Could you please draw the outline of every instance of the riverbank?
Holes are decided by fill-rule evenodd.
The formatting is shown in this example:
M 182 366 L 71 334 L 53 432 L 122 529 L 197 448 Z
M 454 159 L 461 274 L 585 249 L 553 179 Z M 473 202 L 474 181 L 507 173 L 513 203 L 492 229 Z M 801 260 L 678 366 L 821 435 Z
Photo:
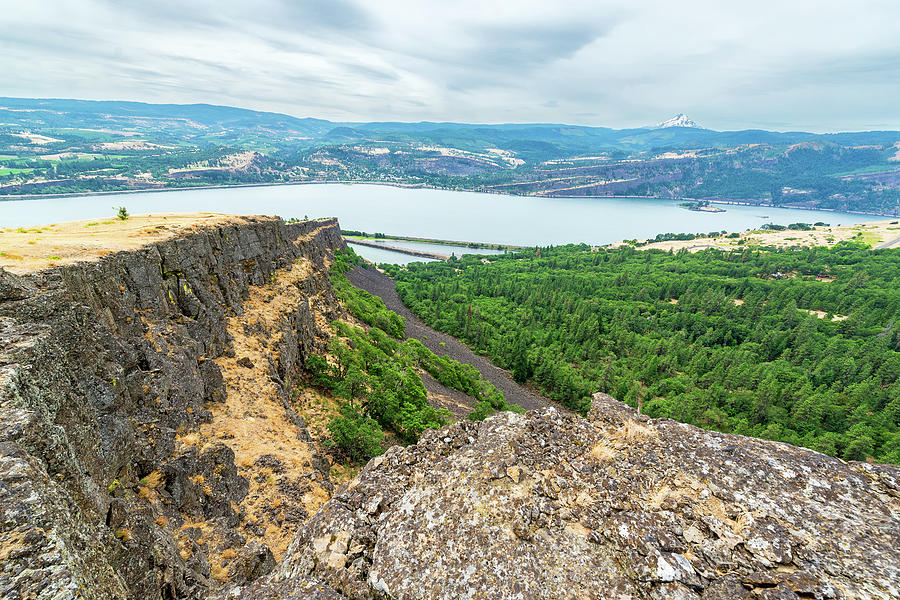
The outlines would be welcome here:
M 425 189 L 445 191 L 496 195 L 505 197 L 538 198 L 544 197 L 536 194 L 519 194 L 482 189 L 464 189 L 456 187 L 444 187 L 423 183 L 396 182 L 373 180 L 306 180 L 308 181 L 266 182 L 239 184 L 166 187 L 160 188 L 112 190 L 106 191 L 84 191 L 55 194 L 0 194 L 0 201 L 32 200 L 61 198 L 159 193 L 199 190 L 217 190 L 316 185 L 370 185 L 392 187 L 403 189 Z M 742 200 L 708 199 L 696 198 L 674 198 L 667 196 L 637 195 L 611 195 L 556 197 L 561 198 L 596 200 L 611 199 L 633 199 L 671 201 L 703 201 L 715 204 L 808 211 L 838 212 L 888 218 L 894 218 L 898 215 L 860 211 L 789 205 L 780 205 Z

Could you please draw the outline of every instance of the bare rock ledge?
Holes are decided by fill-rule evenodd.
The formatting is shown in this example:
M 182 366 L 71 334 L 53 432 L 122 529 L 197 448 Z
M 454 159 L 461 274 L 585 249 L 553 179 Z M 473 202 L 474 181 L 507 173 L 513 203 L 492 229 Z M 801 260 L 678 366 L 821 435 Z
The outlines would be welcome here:
M 482 422 L 461 422 L 427 434 L 415 446 L 394 448 L 372 462 L 301 529 L 283 560 L 267 578 L 229 596 L 245 598 L 400 599 L 707 599 L 885 599 L 900 598 L 900 468 L 844 461 L 790 445 L 713 432 L 668 420 L 651 420 L 605 394 L 597 394 L 588 420 L 547 407 L 524 415 L 503 412 Z

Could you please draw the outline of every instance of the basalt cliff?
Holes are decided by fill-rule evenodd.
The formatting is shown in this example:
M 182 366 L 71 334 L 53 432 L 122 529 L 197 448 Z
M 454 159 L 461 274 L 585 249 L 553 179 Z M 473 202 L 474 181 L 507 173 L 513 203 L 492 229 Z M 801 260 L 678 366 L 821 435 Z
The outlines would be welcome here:
M 18 275 L 0 273 L 0 598 L 201 598 L 224 581 L 239 582 L 270 570 L 298 527 L 332 494 L 328 464 L 309 441 L 303 420 L 292 410 L 289 397 L 306 355 L 320 347 L 328 321 L 341 315 L 328 278 L 327 258 L 344 244 L 336 220 L 286 224 L 278 218 L 250 217 L 173 233 L 167 224 L 143 229 L 165 238 L 130 251 L 111 253 L 94 260 Z
M 391 447 L 344 486 L 332 484 L 328 459 L 319 452 L 293 402 L 305 357 L 324 349 L 329 321 L 344 316 L 328 278 L 329 255 L 344 245 L 336 220 L 287 224 L 276 218 L 252 217 L 179 232 L 142 246 L 89 261 L 19 274 L 0 272 L 0 597 L 15 599 L 111 598 L 378 599 L 699 599 L 900 598 L 900 468 L 847 462 L 788 445 L 717 433 L 667 420 L 652 420 L 599 393 L 587 419 L 550 407 L 523 414 L 501 413 L 480 422 L 462 421 L 425 434 L 416 445 Z

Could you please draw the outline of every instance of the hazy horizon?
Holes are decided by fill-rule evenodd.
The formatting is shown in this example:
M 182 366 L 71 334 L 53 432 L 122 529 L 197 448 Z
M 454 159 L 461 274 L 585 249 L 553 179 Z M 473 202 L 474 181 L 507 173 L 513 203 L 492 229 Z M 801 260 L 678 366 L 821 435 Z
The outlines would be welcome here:
M 513 5 L 464 2 L 452 6 L 395 1 L 369 6 L 350 0 L 322 3 L 261 0 L 252 6 L 232 1 L 183 3 L 155 0 L 129 7 L 108 0 L 7 3 L 0 46 L 6 59 L 1 68 L 4 96 L 220 105 L 346 122 L 552 123 L 617 128 L 648 127 L 681 112 L 708 129 L 831 132 L 900 129 L 900 4 L 881 0 L 844 4 L 759 2 L 751 6 L 733 6 L 702 0 L 677 3 L 574 2 L 561 9 L 552 3 L 524 2 Z
M 327 119 L 315 115 L 293 114 L 286 112 L 250 108 L 242 106 L 217 104 L 205 102 L 181 103 L 160 103 L 135 100 L 104 98 L 97 99 L 87 98 L 41 97 L 0 97 L 21 100 L 53 101 L 120 102 L 155 105 L 190 106 L 210 106 L 237 109 L 263 113 L 280 114 L 299 119 L 311 119 L 328 121 L 342 125 L 381 123 L 419 124 L 482 126 L 524 126 L 529 125 L 587 127 L 605 128 L 615 130 L 638 129 L 651 129 L 666 120 L 661 118 L 659 122 L 630 127 L 615 127 L 607 125 L 596 124 L 588 125 L 571 122 L 535 121 L 501 121 L 493 122 L 447 121 L 421 120 L 417 121 L 402 120 L 380 121 L 342 121 Z M 696 123 L 701 128 L 719 132 L 759 130 L 781 133 L 799 132 L 821 134 L 858 133 L 862 132 L 891 131 L 900 131 L 900 126 L 896 129 L 886 129 L 818 131 L 789 128 L 782 129 L 750 127 L 718 130 L 713 128 L 707 127 L 702 123 Z M 670 118 L 678 115 L 673 113 Z

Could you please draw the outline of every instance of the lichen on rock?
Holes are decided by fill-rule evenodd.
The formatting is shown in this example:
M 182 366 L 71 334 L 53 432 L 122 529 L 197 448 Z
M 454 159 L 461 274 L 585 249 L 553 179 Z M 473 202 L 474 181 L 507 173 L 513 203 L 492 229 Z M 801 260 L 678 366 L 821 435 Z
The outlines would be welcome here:
M 785 444 L 712 432 L 668 420 L 652 420 L 604 394 L 597 394 L 587 420 L 550 407 L 520 415 L 503 412 L 480 423 L 462 422 L 425 434 L 415 446 L 393 449 L 370 462 L 354 481 L 341 490 L 303 528 L 268 581 L 270 586 L 314 579 L 347 599 L 597 598 L 723 599 L 746 598 L 886 599 L 900 597 L 900 506 L 897 467 L 851 463 Z M 259 582 L 244 598 L 264 598 L 265 585 Z

